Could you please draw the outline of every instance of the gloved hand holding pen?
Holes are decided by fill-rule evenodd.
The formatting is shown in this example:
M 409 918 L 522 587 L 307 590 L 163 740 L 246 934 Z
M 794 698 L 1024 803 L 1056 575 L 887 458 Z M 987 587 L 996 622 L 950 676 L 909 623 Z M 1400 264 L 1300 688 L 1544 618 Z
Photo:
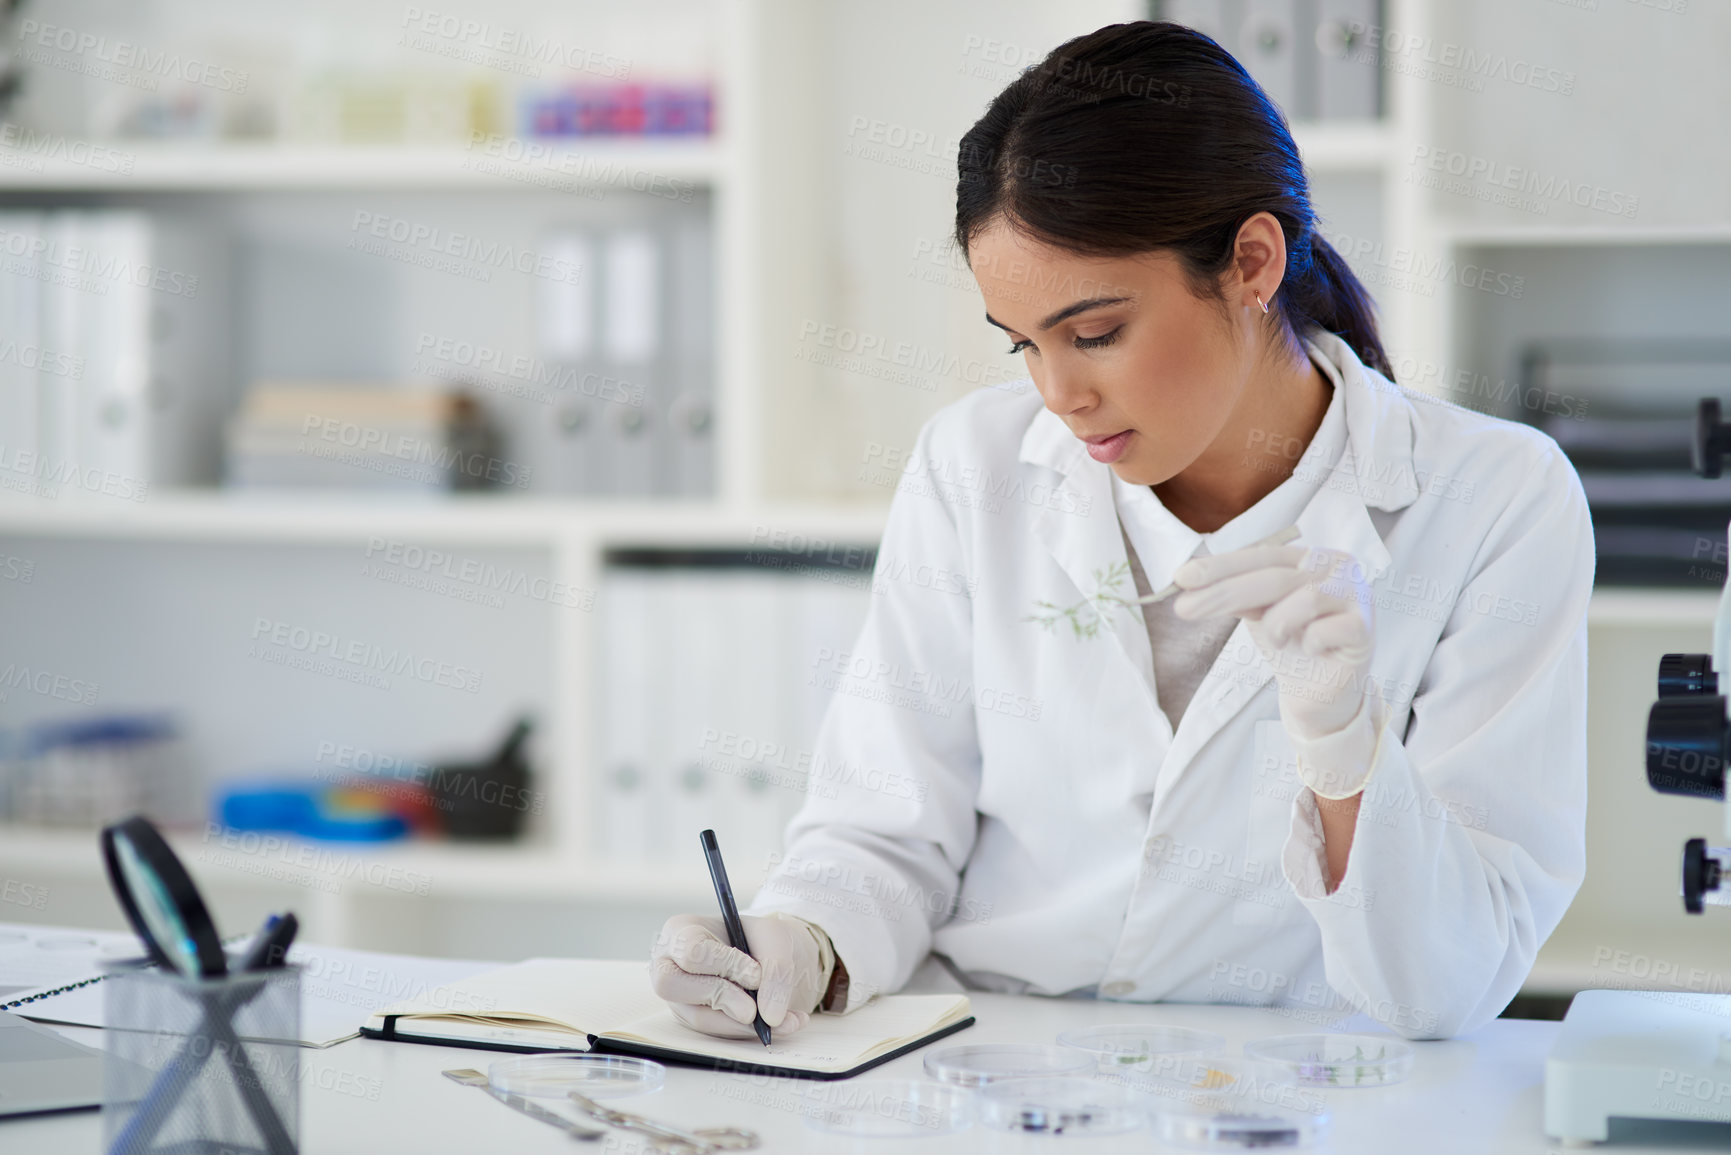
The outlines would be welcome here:
M 824 931 L 797 917 L 777 913 L 765 916 L 741 916 L 751 954 L 729 947 L 722 918 L 685 914 L 669 919 L 656 939 L 650 958 L 651 986 L 681 1022 L 707 1034 L 729 1038 L 754 1039 L 753 1020 L 758 1012 L 779 1038 L 805 1027 L 828 987 L 836 956 Z
M 1276 672 L 1281 719 L 1298 755 L 1298 775 L 1319 798 L 1340 799 L 1359 793 L 1368 781 L 1385 714 L 1377 697 L 1365 694 L 1365 678 L 1373 649 L 1373 599 L 1362 564 L 1345 551 L 1261 543 L 1233 552 L 1190 559 L 1175 572 L 1174 583 L 1184 591 L 1173 604 L 1176 616 L 1187 619 L 1232 615 L 1245 619 L 1250 635 Z

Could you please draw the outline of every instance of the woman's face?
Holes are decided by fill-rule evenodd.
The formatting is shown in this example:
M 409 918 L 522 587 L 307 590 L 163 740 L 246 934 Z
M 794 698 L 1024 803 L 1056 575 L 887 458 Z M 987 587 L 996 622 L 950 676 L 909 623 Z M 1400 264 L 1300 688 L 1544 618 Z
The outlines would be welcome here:
M 988 321 L 1005 331 L 1015 351 L 1020 351 L 1046 407 L 1062 419 L 1095 459 L 1109 464 L 1126 483 L 1158 486 L 1187 468 L 1226 433 L 1240 409 L 1253 366 L 1255 327 L 1246 310 L 1199 299 L 1189 291 L 1176 257 L 1164 252 L 1109 258 L 1080 256 L 1029 237 L 998 220 L 976 235 L 969 249 L 970 264 L 985 301 Z M 1236 307 L 1235 291 L 1246 297 L 1268 275 L 1251 269 L 1247 279 L 1228 283 L 1228 304 Z

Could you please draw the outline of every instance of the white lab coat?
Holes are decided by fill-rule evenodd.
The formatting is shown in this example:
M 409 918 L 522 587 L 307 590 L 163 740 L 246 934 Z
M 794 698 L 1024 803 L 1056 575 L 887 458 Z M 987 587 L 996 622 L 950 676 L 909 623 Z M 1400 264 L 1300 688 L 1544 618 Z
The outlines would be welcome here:
M 1449 1037 L 1493 1019 L 1516 992 L 1584 877 L 1586 614 L 1595 563 L 1591 525 L 1579 478 L 1548 436 L 1393 386 L 1330 333 L 1311 341 L 1341 372 L 1347 447 L 1298 518 L 1303 543 L 1345 550 L 1362 562 L 1377 598 L 1372 676 L 1389 716 L 1341 885 L 1328 894 L 1314 796 L 1297 781 L 1270 667 L 1240 622 L 1173 731 L 1155 698 L 1149 641 L 1141 617 L 1119 608 L 1090 639 L 1027 620 L 1039 601 L 1069 607 L 1098 591 L 1098 577 L 1127 562 L 1108 466 L 1095 462 L 1029 385 L 980 389 L 934 415 L 906 460 L 883 459 L 902 472 L 879 551 L 871 608 L 852 652 L 813 654 L 812 679 L 834 691 L 813 754 L 812 790 L 752 911 L 784 910 L 823 926 L 852 977 L 849 1010 L 875 992 L 899 989 L 931 951 L 977 988 L 1143 1001 L 1228 1002 L 1288 1006 L 1321 1019 L 1362 1011 L 1407 1037 Z M 1240 546 L 1226 526 L 1208 542 L 1215 553 Z M 1147 573 L 1155 589 L 1169 581 L 1176 558 Z

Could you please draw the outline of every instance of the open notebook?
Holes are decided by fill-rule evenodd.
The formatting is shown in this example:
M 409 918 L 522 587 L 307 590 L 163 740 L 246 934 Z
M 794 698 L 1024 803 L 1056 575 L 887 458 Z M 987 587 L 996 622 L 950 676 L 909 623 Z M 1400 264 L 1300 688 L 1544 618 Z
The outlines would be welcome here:
M 587 960 L 542 958 L 480 974 L 430 992 L 427 997 L 388 1006 L 372 1014 L 361 1032 L 369 1037 L 501 1050 L 591 1050 L 641 1055 L 667 1062 L 814 1079 L 847 1078 L 974 1023 L 965 994 L 885 996 L 847 1015 L 817 1014 L 805 1028 L 765 1048 L 755 1039 L 733 1040 L 711 1037 L 682 1025 L 650 988 L 646 965 L 641 961 Z

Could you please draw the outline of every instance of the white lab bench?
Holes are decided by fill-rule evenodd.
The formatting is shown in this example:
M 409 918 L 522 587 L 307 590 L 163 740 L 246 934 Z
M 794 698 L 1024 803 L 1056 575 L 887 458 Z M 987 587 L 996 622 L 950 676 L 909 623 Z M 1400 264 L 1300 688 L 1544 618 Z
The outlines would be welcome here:
M 377 1155 L 381 1152 L 448 1153 L 588 1151 L 618 1155 L 645 1150 L 635 1138 L 613 1133 L 602 1143 L 581 1144 L 439 1074 L 448 1067 L 486 1068 L 500 1053 L 359 1039 L 322 1050 L 302 1049 L 301 1150 L 309 1155 Z M 1333 1116 L 1332 1133 L 1318 1152 L 1437 1155 L 1558 1152 L 1542 1133 L 1544 1061 L 1559 1024 L 1499 1019 L 1467 1037 L 1420 1044 L 1412 1076 L 1401 1085 L 1321 1092 Z M 687 1126 L 745 1125 L 760 1132 L 764 1152 L 906 1151 L 957 1152 L 1164 1152 L 1150 1130 L 1096 1138 L 1010 1134 L 975 1125 L 962 1133 L 911 1141 L 845 1140 L 809 1129 L 796 1104 L 807 1082 L 670 1067 L 665 1088 L 653 1095 L 608 1101 L 610 1105 Z M 1162 1023 L 1225 1034 L 1233 1054 L 1247 1041 L 1265 1036 L 1329 1029 L 1286 1012 L 1244 1007 L 1117 1003 L 980 994 L 973 996 L 976 1025 L 931 1046 L 992 1042 L 1050 1042 L 1064 1029 L 1118 1022 Z M 0 1121 L 0 1150 L 9 1155 L 79 1155 L 101 1150 L 100 1114 L 82 1113 Z M 923 1077 L 918 1050 L 859 1077 Z M 68 1036 L 100 1046 L 99 1031 L 68 1028 Z M 1615 1145 L 1618 1155 L 1643 1148 Z M 1358 1019 L 1334 1029 L 1361 1027 Z

